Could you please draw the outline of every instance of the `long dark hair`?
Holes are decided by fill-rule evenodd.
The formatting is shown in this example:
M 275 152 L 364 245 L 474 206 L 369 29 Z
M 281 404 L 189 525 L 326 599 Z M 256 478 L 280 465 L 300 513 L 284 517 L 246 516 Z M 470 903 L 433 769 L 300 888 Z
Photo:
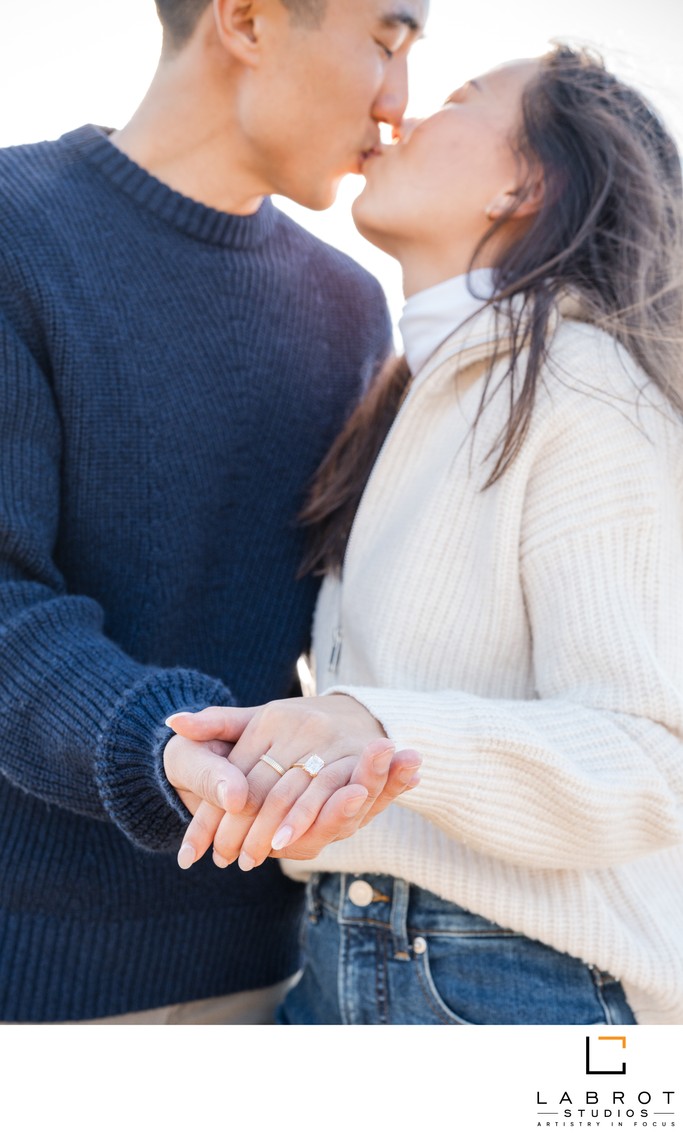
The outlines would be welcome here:
M 658 116 L 642 95 L 607 71 L 602 59 L 592 51 L 559 45 L 542 58 L 538 72 L 523 93 L 519 133 L 511 142 L 526 178 L 508 212 L 493 223 L 473 254 L 471 268 L 481 261 L 481 253 L 528 192 L 540 172 L 545 189 L 542 206 L 521 237 L 499 255 L 494 270 L 495 291 L 488 303 L 513 326 L 508 367 L 501 381 L 510 383 L 510 408 L 507 423 L 494 448 L 496 460 L 484 489 L 502 476 L 519 451 L 529 427 L 539 373 L 547 357 L 549 322 L 560 295 L 570 289 L 579 295 L 587 318 L 616 337 L 683 416 L 683 190 L 680 158 L 675 144 Z M 340 569 L 353 519 L 375 459 L 411 382 L 411 375 L 404 358 L 389 362 L 353 414 L 319 469 L 301 519 L 311 529 L 311 543 L 301 574 Z M 494 361 L 485 380 L 477 421 L 489 397 Z M 519 366 L 523 352 L 528 352 L 524 367 Z

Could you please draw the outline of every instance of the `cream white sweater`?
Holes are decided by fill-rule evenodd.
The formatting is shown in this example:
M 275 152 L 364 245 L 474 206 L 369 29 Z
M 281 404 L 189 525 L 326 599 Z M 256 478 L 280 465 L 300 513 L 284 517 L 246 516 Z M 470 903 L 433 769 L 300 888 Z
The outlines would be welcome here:
M 326 578 L 315 617 L 314 650 L 319 690 L 347 692 L 368 708 L 399 747 L 415 747 L 423 756 L 422 783 L 354 837 L 331 845 L 314 862 L 285 862 L 286 872 L 300 879 L 314 870 L 391 873 L 620 977 L 639 1023 L 683 1023 L 683 428 L 656 389 L 609 336 L 578 319 L 571 305 L 558 321 L 524 448 L 500 481 L 481 492 L 491 461 L 485 457 L 507 419 L 506 389 L 493 395 L 476 430 L 471 432 L 493 334 L 492 314 L 484 311 L 468 328 L 455 333 L 417 375 L 377 461 L 356 516 L 341 582 Z M 338 671 L 326 666 L 337 631 L 343 636 Z

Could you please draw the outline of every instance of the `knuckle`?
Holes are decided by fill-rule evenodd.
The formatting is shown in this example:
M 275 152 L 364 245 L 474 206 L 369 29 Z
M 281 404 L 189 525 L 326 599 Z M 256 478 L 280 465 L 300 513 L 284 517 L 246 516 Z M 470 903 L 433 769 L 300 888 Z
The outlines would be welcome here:
M 307 732 L 326 738 L 333 736 L 334 732 L 328 715 L 318 708 L 311 708 L 307 713 L 304 722 Z
M 295 812 L 295 822 L 298 824 L 310 824 L 314 822 L 318 815 L 319 811 L 319 806 L 317 802 L 304 796 L 299 799 Z
M 220 817 L 214 815 L 206 812 L 200 807 L 194 817 L 190 826 L 192 833 L 196 833 L 205 837 L 214 834 L 218 826 Z
M 323 782 L 326 788 L 331 792 L 345 785 L 348 781 L 351 766 L 345 759 L 341 759 L 328 765 L 324 771 L 320 776 L 324 778 Z
M 216 755 L 226 758 L 229 756 L 231 750 L 230 745 L 226 742 L 214 739 L 208 742 L 208 748 Z
M 241 813 L 250 818 L 254 818 L 260 810 L 263 800 L 263 794 L 257 791 L 250 785 L 246 801 Z
M 195 782 L 195 790 L 198 796 L 205 800 L 214 801 L 215 793 L 215 787 L 213 771 L 210 767 L 201 766 L 196 773 Z
M 286 701 L 272 701 L 267 704 L 257 711 L 252 720 L 253 724 L 268 724 L 279 719 L 282 715 L 287 713 L 288 707 Z
M 213 841 L 214 850 L 221 856 L 229 862 L 234 861 L 238 853 L 238 843 L 230 829 L 221 828 L 216 834 Z

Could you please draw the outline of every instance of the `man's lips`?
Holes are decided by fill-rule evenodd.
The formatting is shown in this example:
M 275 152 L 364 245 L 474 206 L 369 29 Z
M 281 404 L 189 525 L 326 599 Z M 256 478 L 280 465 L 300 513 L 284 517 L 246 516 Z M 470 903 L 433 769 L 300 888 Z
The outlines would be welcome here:
M 375 157 L 381 156 L 381 150 L 379 146 L 374 146 L 361 152 L 360 161 L 361 169 L 368 160 Z

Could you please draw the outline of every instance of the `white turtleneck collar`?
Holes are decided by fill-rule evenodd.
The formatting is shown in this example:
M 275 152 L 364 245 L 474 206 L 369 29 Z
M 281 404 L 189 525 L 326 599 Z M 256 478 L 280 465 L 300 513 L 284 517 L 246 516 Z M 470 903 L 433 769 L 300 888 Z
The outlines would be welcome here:
M 476 312 L 493 293 L 493 269 L 481 268 L 466 274 L 457 276 L 415 294 L 406 301 L 399 323 L 399 328 L 407 361 L 413 376 L 417 373 L 442 342 L 462 323 Z M 471 295 L 470 284 L 476 295 Z

